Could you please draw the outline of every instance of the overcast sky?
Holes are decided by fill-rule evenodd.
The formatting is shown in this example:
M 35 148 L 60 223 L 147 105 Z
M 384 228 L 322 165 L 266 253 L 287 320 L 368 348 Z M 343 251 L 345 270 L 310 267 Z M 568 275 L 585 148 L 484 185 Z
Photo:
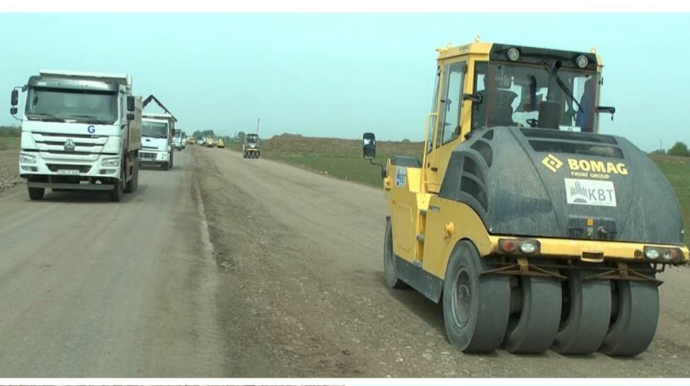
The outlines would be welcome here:
M 6 112 L 12 87 L 25 84 L 29 76 L 44 68 L 131 74 L 136 95 L 155 94 L 180 119 L 178 126 L 188 133 L 209 128 L 223 134 L 255 130 L 257 117 L 261 117 L 261 135 L 266 137 L 286 132 L 312 136 L 359 138 L 364 131 L 374 131 L 381 140 L 423 140 L 424 120 L 430 108 L 436 57 L 434 49 L 450 42 L 455 45 L 471 42 L 476 34 L 486 41 L 585 51 L 596 45 L 605 65 L 602 104 L 618 107 L 614 122 L 603 114 L 601 132 L 625 136 L 644 150 L 658 149 L 660 139 L 667 149 L 675 140 L 689 143 L 690 73 L 686 68 L 690 60 L 690 15 L 464 14 L 416 14 L 396 15 L 374 14 L 338 14 L 110 15 L 30 15 L 0 14 L 0 42 L 3 53 L 0 63 L 0 92 L 6 92 Z M 0 115 L 0 125 L 17 123 L 7 112 Z

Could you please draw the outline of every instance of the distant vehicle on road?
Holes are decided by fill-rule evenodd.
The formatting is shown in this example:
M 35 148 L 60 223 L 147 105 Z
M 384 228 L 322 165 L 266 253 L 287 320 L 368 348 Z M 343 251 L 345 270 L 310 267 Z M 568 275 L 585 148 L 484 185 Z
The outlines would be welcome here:
M 260 158 L 261 146 L 258 134 L 253 133 L 251 134 L 246 134 L 244 139 L 243 148 L 243 158 Z
M 175 130 L 172 142 L 173 146 L 176 150 L 183 150 L 184 146 L 183 144 L 184 140 L 183 132 L 180 130 Z
M 217 140 L 217 147 L 220 148 L 224 148 L 225 146 L 224 139 L 221 138 Z

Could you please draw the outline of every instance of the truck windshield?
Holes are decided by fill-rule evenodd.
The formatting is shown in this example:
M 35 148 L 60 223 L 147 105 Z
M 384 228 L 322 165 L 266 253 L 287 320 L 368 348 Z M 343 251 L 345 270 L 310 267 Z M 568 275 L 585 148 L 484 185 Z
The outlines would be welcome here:
M 475 105 L 472 121 L 472 129 L 499 126 L 511 126 L 534 127 L 538 125 L 539 105 L 547 96 L 549 77 L 548 69 L 542 66 L 508 63 L 480 63 L 476 63 L 475 80 L 475 93 L 482 97 L 482 102 Z M 557 98 L 562 107 L 560 126 L 561 130 L 589 132 L 594 131 L 594 118 L 598 77 L 596 72 L 562 68 L 558 71 L 558 76 L 572 93 L 574 98 L 569 97 L 566 91 L 556 86 Z
M 258 139 L 258 136 L 254 135 L 248 135 L 246 136 L 247 142 L 252 143 L 256 143 Z
M 142 136 L 146 137 L 161 138 L 167 138 L 168 127 L 167 123 L 156 122 L 142 121 Z
M 117 94 L 113 92 L 101 92 L 90 90 L 79 90 L 44 88 L 31 87 L 28 93 L 26 108 L 26 117 L 31 120 L 75 120 L 80 122 L 111 124 L 118 120 Z

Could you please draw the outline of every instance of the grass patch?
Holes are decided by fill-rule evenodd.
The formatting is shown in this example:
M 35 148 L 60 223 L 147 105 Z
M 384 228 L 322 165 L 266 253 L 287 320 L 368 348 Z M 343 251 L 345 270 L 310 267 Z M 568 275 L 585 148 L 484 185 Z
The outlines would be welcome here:
M 362 158 L 362 143 L 358 140 L 353 140 L 326 138 L 316 138 L 304 137 L 297 135 L 284 134 L 270 139 L 262 144 L 261 156 L 266 158 L 283 162 L 341 179 L 378 187 L 382 184 L 379 167 L 372 165 Z M 385 163 L 388 158 L 394 155 L 421 156 L 423 143 L 401 142 L 386 142 L 378 141 L 377 146 L 377 162 Z
M 0 136 L 0 151 L 3 150 L 16 150 L 20 148 L 21 137 L 12 137 Z
M 355 157 L 343 155 L 325 155 L 303 154 L 271 154 L 262 152 L 262 157 L 283 162 L 314 171 L 348 181 L 352 181 L 374 186 L 381 186 L 382 182 L 380 172 L 380 168 L 372 165 L 360 157 Z M 387 159 L 382 157 L 383 160 Z
M 242 147 L 242 143 L 236 142 L 227 142 L 226 145 L 226 149 L 236 151 L 241 151 Z
M 21 143 L 21 127 L 17 126 L 0 126 L 0 150 L 15 150 L 20 148 Z

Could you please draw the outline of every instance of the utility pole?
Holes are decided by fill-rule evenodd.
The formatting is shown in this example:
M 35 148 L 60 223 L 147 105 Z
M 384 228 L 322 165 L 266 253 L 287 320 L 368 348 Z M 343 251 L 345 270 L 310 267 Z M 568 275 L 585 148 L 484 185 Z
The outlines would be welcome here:
M 257 118 L 257 127 L 256 132 L 257 136 L 259 134 L 260 118 L 261 117 Z

